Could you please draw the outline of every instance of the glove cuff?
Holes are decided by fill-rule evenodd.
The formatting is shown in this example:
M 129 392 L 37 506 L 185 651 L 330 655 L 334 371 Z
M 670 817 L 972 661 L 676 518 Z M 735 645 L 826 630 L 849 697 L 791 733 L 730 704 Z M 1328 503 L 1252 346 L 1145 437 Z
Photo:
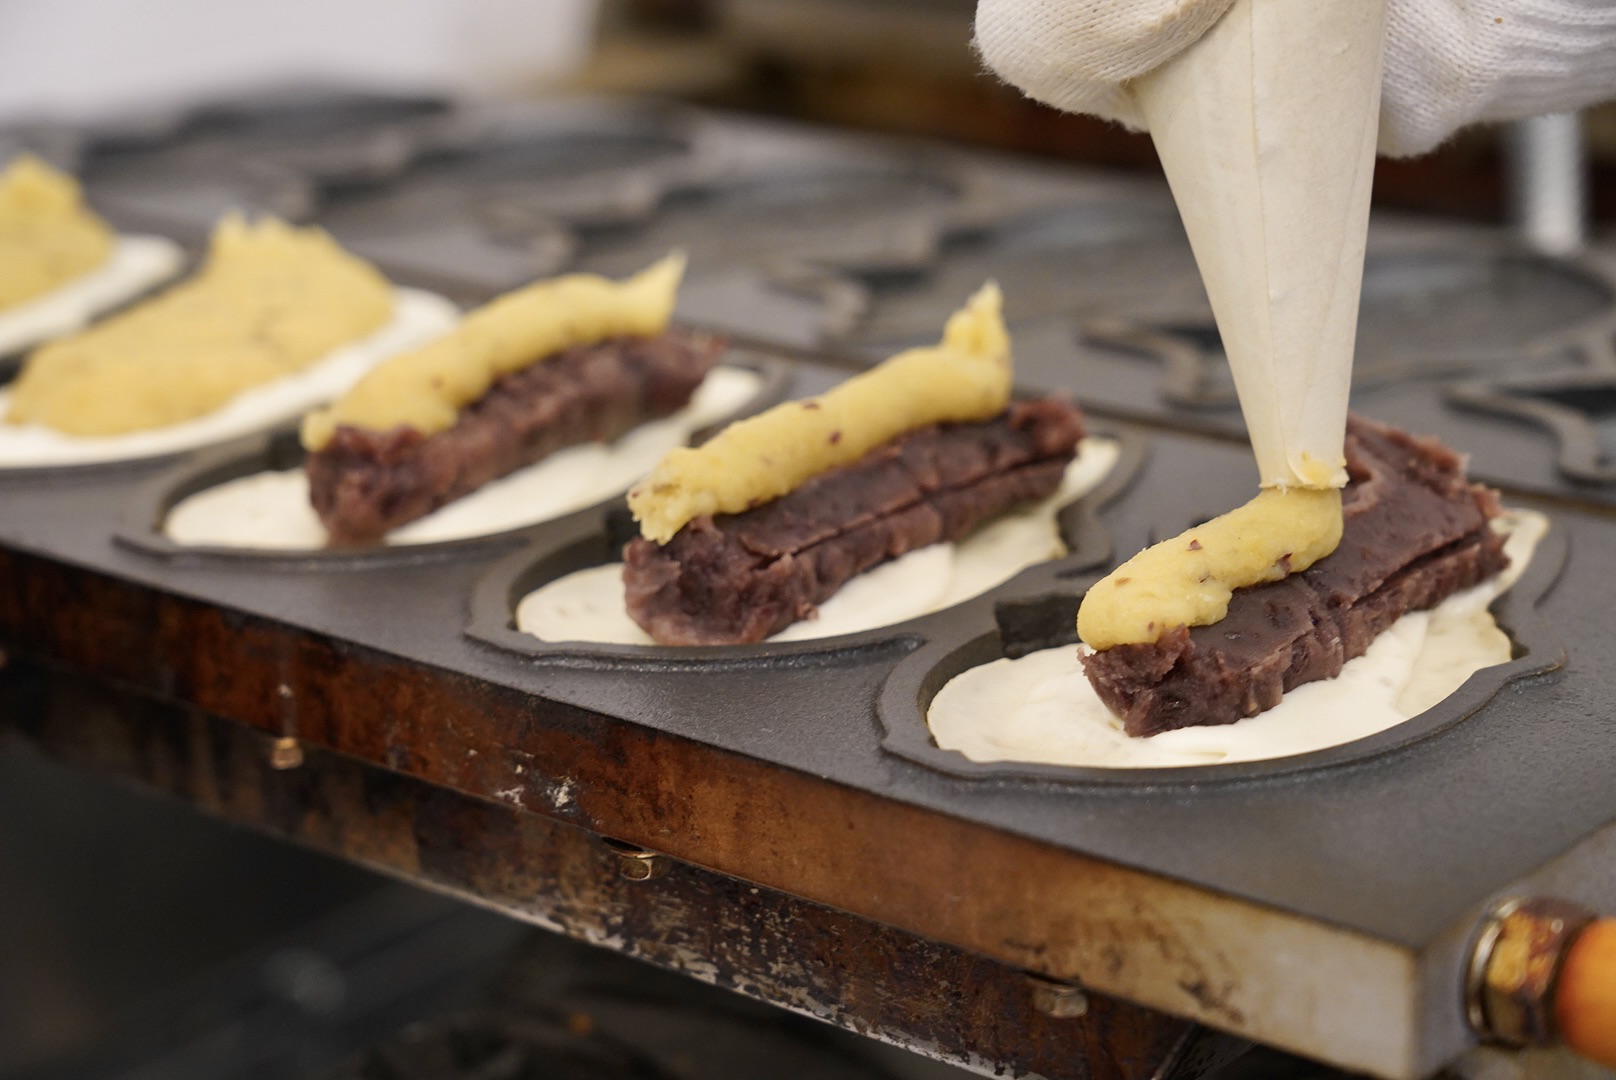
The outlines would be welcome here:
M 1379 152 L 1396 157 L 1417 155 L 1435 148 L 1456 130 L 1472 124 L 1575 109 L 1616 96 L 1616 4 L 1583 0 L 1470 0 L 1466 3 L 1393 0 L 1388 12 L 1388 39 Z
M 998 76 L 1036 100 L 1065 111 L 1091 113 L 1139 127 L 1143 121 L 1121 84 L 1159 66 L 1201 37 L 1226 12 L 1233 0 L 978 0 L 975 45 L 984 62 Z

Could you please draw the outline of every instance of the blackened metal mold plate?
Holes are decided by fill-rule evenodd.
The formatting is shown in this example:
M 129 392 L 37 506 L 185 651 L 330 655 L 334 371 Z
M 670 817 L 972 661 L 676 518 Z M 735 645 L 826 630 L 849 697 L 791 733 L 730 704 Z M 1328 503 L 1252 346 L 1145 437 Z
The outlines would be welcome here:
M 1602 485 L 1607 492 L 1616 481 L 1616 383 L 1616 367 L 1598 370 L 1574 369 L 1459 382 L 1448 389 L 1448 401 L 1460 408 L 1524 422 L 1552 436 L 1557 443 L 1556 466 L 1565 477 L 1582 485 Z
M 839 264 L 839 276 L 864 299 L 860 318 L 852 324 L 827 326 L 828 342 L 872 354 L 926 341 L 962 298 L 991 277 L 1005 291 L 1006 315 L 1012 326 L 1049 319 L 1080 319 L 1107 314 L 1170 322 L 1210 317 L 1191 253 L 1170 199 L 1134 189 L 1088 199 L 1081 204 L 1024 215 L 984 228 L 957 231 L 945 237 L 927 261 L 906 273 L 874 273 Z
M 1573 355 L 1607 368 L 1616 334 L 1616 282 L 1598 262 L 1563 262 L 1525 253 L 1437 250 L 1372 253 L 1367 265 L 1353 382 L 1359 390 L 1472 373 L 1520 363 L 1541 364 Z M 1105 317 L 1085 322 L 1081 332 L 1092 342 L 1133 350 L 1165 366 L 1156 398 L 1165 407 L 1226 413 L 1219 420 L 1240 431 L 1233 381 L 1215 328 L 1208 319 L 1192 324 L 1144 323 Z
M 36 122 L 25 121 L 8 123 L 0 127 L 0 169 L 4 168 L 15 157 L 25 153 L 33 155 L 60 169 L 71 172 L 77 171 L 85 143 L 85 134 L 78 129 L 64 123 L 41 120 Z
M 1606 252 L 1564 262 L 1523 254 L 1493 243 L 1380 252 L 1369 264 L 1359 360 L 1354 371 L 1353 406 L 1410 431 L 1436 436 L 1469 453 L 1474 477 L 1510 490 L 1551 495 L 1585 503 L 1616 506 L 1616 487 L 1601 479 L 1596 449 L 1600 406 L 1593 389 L 1616 372 L 1616 275 Z M 1087 340 L 1070 341 L 1068 326 L 1048 321 L 1017 335 L 1018 357 L 1028 378 L 1075 386 L 1096 410 L 1242 440 L 1244 428 L 1216 332 L 1209 321 L 1174 325 L 1104 318 L 1086 323 Z M 1412 328 L 1424 318 L 1430 326 L 1416 333 Z
M 926 719 L 931 703 L 947 682 L 971 668 L 1045 647 L 1077 647 L 1075 619 L 1083 594 L 1099 576 L 1087 577 L 1068 591 L 1039 597 L 1032 601 L 1066 616 L 1068 641 L 1017 642 L 1003 604 L 972 626 L 958 625 L 948 637 L 937 636 L 899 662 L 883 688 L 878 703 L 886 750 L 913 762 L 965 779 L 995 781 L 1009 780 L 1077 785 L 1145 788 L 1223 784 L 1285 776 L 1358 763 L 1402 749 L 1457 724 L 1492 702 L 1509 684 L 1559 670 L 1568 659 L 1564 643 L 1538 611 L 1540 603 L 1559 580 L 1568 556 L 1569 538 L 1552 525 L 1520 580 L 1490 608 L 1513 642 L 1512 660 L 1477 672 L 1440 704 L 1387 730 L 1348 743 L 1308 753 L 1260 761 L 1176 768 L 1111 769 L 1009 761 L 979 762 L 935 744 Z
M 215 486 L 258 473 L 301 468 L 307 456 L 296 428 L 284 428 L 200 453 L 148 481 L 130 499 L 114 538 L 122 545 L 159 558 L 195 564 L 210 560 L 247 563 L 288 570 L 359 569 L 384 564 L 412 564 L 459 558 L 493 549 L 503 549 L 546 534 L 569 537 L 580 529 L 598 532 L 607 509 L 623 502 L 620 493 L 556 517 L 482 535 L 435 542 L 308 550 L 184 544 L 171 539 L 162 529 L 169 513 L 184 499 Z M 755 395 L 726 417 L 695 433 L 695 441 L 720 426 L 770 407 L 788 395 L 792 381 L 791 366 L 776 357 L 732 350 L 720 363 L 759 374 L 761 382 Z
M 1117 440 L 1121 452 L 1110 473 L 1095 491 L 1060 508 L 1056 521 L 1069 554 L 1025 569 L 989 591 L 942 610 L 856 633 L 789 642 L 731 646 L 668 647 L 546 641 L 515 629 L 515 611 L 522 598 L 540 586 L 573 572 L 618 560 L 624 543 L 638 533 L 626 511 L 602 519 L 593 529 L 583 528 L 545 538 L 499 562 L 479 581 L 471 601 L 472 618 L 465 632 L 471 639 L 538 662 L 577 666 L 653 670 L 666 667 L 694 666 L 715 670 L 786 665 L 805 658 L 829 654 L 912 649 L 961 623 L 970 625 L 971 613 L 989 608 L 995 601 L 1045 592 L 1061 579 L 1107 564 L 1115 549 L 1099 518 L 1100 508 L 1123 493 L 1144 464 L 1148 450 L 1144 435 L 1130 428 L 1102 428 L 1091 434 Z
M 375 183 L 397 174 L 423 153 L 469 139 L 469 124 L 443 100 L 335 92 L 287 93 L 261 100 L 219 103 L 136 118 L 85 132 L 78 164 L 91 202 L 120 227 L 163 231 L 191 244 L 204 240 L 219 217 L 232 210 L 268 214 L 298 222 L 310 220 L 319 208 L 323 188 Z
M 179 136 L 184 142 L 243 159 L 274 162 L 307 175 L 322 186 L 365 184 L 387 179 L 410 165 L 417 157 L 460 144 L 476 135 L 477 127 L 450 99 L 434 95 L 408 95 L 315 89 L 205 104 L 189 113 Z
M 91 153 L 136 153 L 201 143 L 250 151 L 257 146 L 304 148 L 314 139 L 333 146 L 348 145 L 378 132 L 449 119 L 461 110 L 450 100 L 439 95 L 378 92 L 334 86 L 292 86 L 288 85 L 184 106 L 125 113 L 82 129 Z
M 961 244 L 973 247 L 982 231 L 1025 232 L 1031 208 L 1062 201 L 1062 194 L 1046 191 L 1019 193 L 1007 176 L 946 154 L 911 152 L 875 157 L 869 154 L 829 156 L 819 162 L 738 177 L 670 199 L 642 230 L 584 238 L 579 264 L 608 272 L 623 272 L 674 246 L 691 252 L 693 285 L 703 276 L 750 272 L 758 308 L 790 303 L 805 304 L 814 312 L 798 343 L 805 345 L 845 344 L 876 308 L 875 293 L 918 280 L 928 287 L 904 334 L 886 334 L 873 349 L 933 340 L 949 314 L 987 279 L 1003 270 L 974 263 L 945 278 L 932 274 L 944 251 Z M 1162 229 L 1163 215 L 1106 205 L 1094 210 L 1078 205 L 1093 194 L 1077 184 L 1063 194 L 1081 230 L 1106 236 L 1118 231 Z M 750 311 L 715 305 L 703 320 L 754 333 L 768 332 Z M 1028 272 L 1024 285 L 1041 280 L 1040 294 L 1048 291 L 1049 275 Z M 1026 301 L 1009 288 L 1011 307 Z
M 937 215 L 972 198 L 967 179 L 939 160 L 894 158 L 864 159 L 844 158 L 727 178 L 700 188 L 677 193 L 645 227 L 628 234 L 601 234 L 581 253 L 586 264 L 609 270 L 637 266 L 658 252 L 674 248 L 688 250 L 696 263 L 716 265 L 789 263 L 815 265 L 845 260 L 895 262 L 925 255 L 934 240 Z
M 763 287 L 819 305 L 834 326 L 850 320 L 841 281 L 821 268 L 833 264 L 880 272 L 927 263 L 944 235 L 990 224 L 1044 205 L 1079 202 L 1090 187 L 1030 166 L 990 165 L 958 153 L 884 140 L 825 139 L 768 125 L 685 110 L 576 102 L 569 106 L 495 110 L 483 118 L 483 136 L 453 152 L 422 159 L 385 186 L 329 194 L 319 219 L 341 239 L 397 276 L 459 295 L 487 295 L 566 267 L 623 275 L 678 247 L 692 257 L 691 279 L 747 271 L 760 277 Z M 687 318 L 727 329 L 767 334 L 754 309 L 731 302 L 681 307 Z M 792 341 L 813 346 L 823 335 L 817 332 Z
M 571 264 L 579 244 L 578 229 L 631 228 L 653 214 L 670 191 L 705 181 L 723 170 L 722 158 L 711 145 L 708 126 L 675 109 L 620 108 L 610 109 L 499 111 L 481 120 L 479 138 L 421 160 L 385 185 L 328 192 L 319 220 L 342 241 L 395 276 L 465 294 L 488 294 L 504 291 Z
M 94 207 L 123 231 L 159 232 L 192 246 L 202 246 L 219 218 L 237 210 L 251 217 L 270 216 L 298 224 L 311 220 L 318 202 L 317 190 L 306 176 L 274 163 L 244 163 L 226 166 L 206 159 L 185 161 L 133 161 L 86 176 L 87 197 Z

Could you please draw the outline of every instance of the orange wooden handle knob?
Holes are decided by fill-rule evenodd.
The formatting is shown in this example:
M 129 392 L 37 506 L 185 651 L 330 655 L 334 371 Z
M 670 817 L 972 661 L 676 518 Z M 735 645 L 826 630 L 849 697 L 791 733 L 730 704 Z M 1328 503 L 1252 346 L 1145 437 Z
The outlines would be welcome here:
M 1593 922 L 1575 938 L 1566 955 L 1559 976 L 1554 1005 L 1556 1027 L 1564 1043 L 1579 1054 L 1608 1067 L 1616 1068 L 1616 919 L 1605 918 Z

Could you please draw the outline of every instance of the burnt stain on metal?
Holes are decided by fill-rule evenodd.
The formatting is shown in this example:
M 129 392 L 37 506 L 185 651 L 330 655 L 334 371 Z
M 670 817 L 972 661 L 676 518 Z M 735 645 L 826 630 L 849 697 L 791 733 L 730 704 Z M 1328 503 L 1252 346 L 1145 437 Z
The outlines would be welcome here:
M 624 880 L 614 855 L 585 830 L 310 747 L 300 769 L 277 772 L 263 755 L 264 738 L 236 723 L 31 667 L 32 677 L 50 683 L 49 708 L 26 732 L 47 752 L 81 767 L 119 773 L 191 801 L 209 812 L 496 907 L 515 916 L 822 1019 L 959 1062 L 995 1062 L 1001 1075 L 1100 1080 L 1148 1080 L 1196 1025 L 1095 993 L 1083 1018 L 1051 1018 L 1038 1012 L 1021 969 L 710 870 L 675 861 L 666 875 L 649 884 Z
M 1227 974 L 1199 969 L 1196 948 L 1174 936 L 1165 913 L 1149 912 L 1107 929 L 1107 915 L 1075 912 L 1065 898 L 1072 887 L 1125 902 L 1150 886 L 1137 872 L 962 819 L 786 769 L 695 741 L 316 633 L 14 551 L 0 551 L 0 582 L 13 583 L 0 602 L 0 633 L 28 628 L 28 654 L 156 696 L 172 690 L 186 706 L 243 723 L 273 738 L 283 734 L 280 685 L 291 687 L 306 764 L 272 790 L 298 797 L 262 810 L 282 830 L 294 830 L 302 800 L 324 798 L 307 765 L 323 748 L 369 762 L 441 789 L 460 810 L 425 817 L 431 843 L 416 843 L 428 878 L 438 871 L 432 863 L 476 843 L 517 845 L 519 826 L 468 815 L 465 804 L 560 817 L 551 792 L 567 784 L 567 822 L 862 917 L 909 928 L 1012 967 L 1062 980 L 1079 979 L 1122 953 L 1131 966 L 1159 950 L 1181 977 L 1187 1013 L 1197 1004 L 1225 1023 L 1244 1019 Z M 534 896 L 554 883 L 521 881 L 532 871 L 522 859 L 506 858 L 475 867 L 477 894 Z M 570 926 L 591 926 L 591 904 L 556 904 L 556 920 Z M 838 933 L 822 962 L 833 965 L 861 948 L 856 937 Z M 156 628 L 136 638 L 121 631 L 131 624 Z M 116 617 L 86 619 L 85 611 L 114 612 Z
M 1119 941 L 1134 940 L 1141 937 L 1154 945 L 1163 964 L 1180 973 L 1176 984 L 1211 1014 L 1221 1017 L 1237 1028 L 1245 1023 L 1244 1013 L 1234 1004 L 1239 992 L 1238 972 L 1214 953 L 1214 959 L 1220 962 L 1221 971 L 1208 971 L 1201 952 L 1189 946 L 1171 927 L 1171 922 L 1141 898 L 1135 897 L 1131 904 L 1135 921 L 1130 927 L 1118 929 Z

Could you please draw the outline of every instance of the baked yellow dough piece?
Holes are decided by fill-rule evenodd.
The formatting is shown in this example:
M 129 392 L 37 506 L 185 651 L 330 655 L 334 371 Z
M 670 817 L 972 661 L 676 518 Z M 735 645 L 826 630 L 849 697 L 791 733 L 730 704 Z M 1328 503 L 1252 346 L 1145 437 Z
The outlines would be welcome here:
M 78 182 L 71 176 L 53 168 L 29 154 L 16 158 L 0 175 L 0 310 L 24 303 L 71 282 L 107 262 L 114 245 L 114 235 L 107 225 L 85 206 Z
M 75 436 L 108 436 L 172 425 L 211 413 L 244 391 L 302 371 L 340 347 L 365 336 L 389 321 L 394 305 L 392 286 L 371 265 L 345 252 L 324 231 L 265 220 L 252 225 L 232 215 L 216 228 L 205 265 L 193 278 L 140 305 L 73 336 L 45 345 L 32 354 L 14 386 L 6 422 L 41 424 Z
M 754 417 L 734 423 L 699 448 L 678 448 L 665 455 L 650 475 L 629 493 L 628 502 L 647 539 L 664 544 L 689 521 L 704 514 L 738 513 L 780 497 L 816 475 L 850 463 L 901 434 L 933 423 L 975 421 L 995 416 L 1007 407 L 1011 388 L 1010 340 L 1002 319 L 1000 290 L 991 281 L 949 319 L 940 345 L 908 350 L 816 397 L 782 404 Z
M 310 451 L 326 446 L 338 426 L 346 425 L 379 432 L 405 425 L 427 436 L 454 426 L 460 409 L 482 397 L 499 376 L 518 370 L 562 350 L 622 336 L 654 336 L 664 331 L 672 314 L 686 259 L 676 253 L 621 283 L 591 274 L 572 274 L 536 283 L 505 295 L 466 315 L 453 332 L 417 350 L 399 355 L 374 368 L 334 405 L 306 416 L 301 437 Z
M 1339 489 L 1266 489 L 1247 504 L 1137 554 L 1087 591 L 1079 611 L 1077 627 L 1083 642 L 1101 651 L 1117 645 L 1154 642 L 1173 627 L 1210 625 L 1224 619 L 1234 589 L 1279 579 L 1304 570 L 1336 549 L 1344 529 Z

